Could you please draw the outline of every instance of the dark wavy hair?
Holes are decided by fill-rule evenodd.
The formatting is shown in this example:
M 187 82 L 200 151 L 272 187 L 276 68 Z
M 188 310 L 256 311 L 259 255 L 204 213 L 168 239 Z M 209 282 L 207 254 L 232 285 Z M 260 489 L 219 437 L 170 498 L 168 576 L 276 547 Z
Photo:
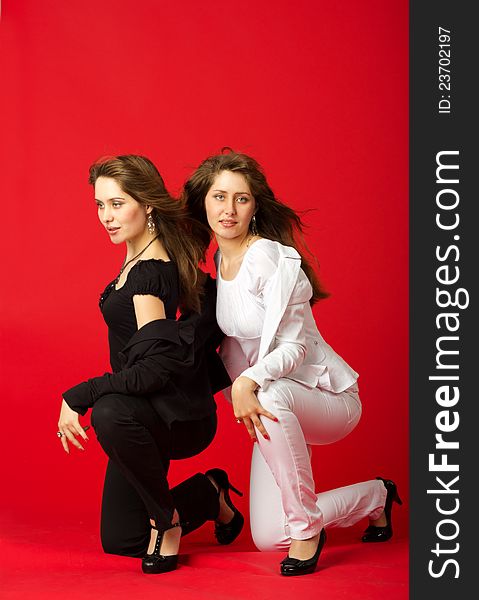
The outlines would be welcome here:
M 180 310 L 200 312 L 200 300 L 201 290 L 198 284 L 198 265 L 203 255 L 203 245 L 199 242 L 203 227 L 188 216 L 188 212 L 183 201 L 174 199 L 167 191 L 163 180 L 157 168 L 148 158 L 137 155 L 121 155 L 101 158 L 89 168 L 89 183 L 93 186 L 99 177 L 113 178 L 125 193 L 131 196 L 140 204 L 153 207 L 151 214 L 162 242 L 168 255 L 176 264 L 179 272 L 180 294 Z
M 182 199 L 188 209 L 191 216 L 198 221 L 202 228 L 199 232 L 199 241 L 204 256 L 211 240 L 212 233 L 208 225 L 205 206 L 205 198 L 215 179 L 223 170 L 241 174 L 247 182 L 256 203 L 256 227 L 260 236 L 295 248 L 301 256 L 301 265 L 313 288 L 312 304 L 329 296 L 322 286 L 310 263 L 305 256 L 307 252 L 320 267 L 316 259 L 309 250 L 304 239 L 304 225 L 299 214 L 276 198 L 266 179 L 264 172 L 256 160 L 245 154 L 236 152 L 228 148 L 224 148 L 221 154 L 213 155 L 205 159 L 193 173 L 183 186 Z

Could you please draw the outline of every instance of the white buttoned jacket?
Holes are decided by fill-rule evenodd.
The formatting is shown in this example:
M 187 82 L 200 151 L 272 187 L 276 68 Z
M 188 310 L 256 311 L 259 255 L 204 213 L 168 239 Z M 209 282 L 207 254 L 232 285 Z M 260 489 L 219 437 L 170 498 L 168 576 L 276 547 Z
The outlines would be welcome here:
M 358 375 L 325 341 L 319 332 L 314 319 L 309 301 L 312 295 L 312 287 L 301 267 L 301 257 L 295 249 L 270 240 L 259 240 L 254 244 L 263 244 L 262 249 L 267 252 L 275 267 L 261 291 L 265 314 L 257 363 L 250 366 L 237 340 L 233 337 L 225 337 L 220 348 L 220 355 L 232 381 L 241 375 L 254 380 L 264 392 L 271 382 L 281 378 L 287 378 L 312 388 L 317 387 L 337 393 L 342 392 L 356 382 Z M 229 397 L 229 387 L 224 393 Z

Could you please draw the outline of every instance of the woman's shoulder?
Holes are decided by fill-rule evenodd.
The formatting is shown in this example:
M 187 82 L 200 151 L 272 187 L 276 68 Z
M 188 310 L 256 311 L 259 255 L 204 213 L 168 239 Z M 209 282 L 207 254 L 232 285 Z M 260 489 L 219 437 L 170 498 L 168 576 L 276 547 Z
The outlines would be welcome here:
M 131 294 L 151 294 L 161 296 L 174 286 L 176 287 L 178 280 L 178 272 L 176 264 L 172 261 L 165 261 L 161 259 L 146 259 L 137 262 L 131 269 L 129 273 L 124 287 Z
M 287 246 L 277 241 L 265 238 L 260 238 L 251 244 L 250 252 L 269 256 L 274 259 L 279 259 L 284 256 L 290 256 L 296 258 L 300 258 L 299 254 L 295 248 L 291 246 Z
M 297 252 L 292 248 L 288 247 L 278 242 L 265 238 L 261 238 L 252 243 L 243 260 L 242 271 L 243 275 L 247 283 L 247 287 L 256 293 L 262 290 L 275 275 L 280 267 L 281 259 L 286 255 Z
M 160 273 L 166 276 L 178 270 L 175 262 L 170 260 L 168 261 L 161 259 L 150 258 L 150 259 L 138 260 L 134 266 L 130 269 L 130 275 L 132 274 L 136 277 L 147 277 L 151 275 L 156 276 Z
M 300 259 L 301 257 L 294 247 L 287 246 L 277 241 L 264 238 L 260 238 L 253 243 L 246 255 L 246 258 L 251 267 L 255 267 L 276 268 L 281 260 L 286 257 Z
M 307 277 L 300 267 L 301 263 L 301 256 L 294 247 L 284 245 L 279 242 L 263 238 L 261 238 L 254 243 L 251 247 L 251 251 L 247 257 L 246 271 L 248 272 L 250 280 L 250 288 L 257 292 L 263 292 L 268 289 L 278 274 L 286 273 L 288 266 L 294 267 L 294 272 L 298 271 L 297 279 L 293 294 L 295 301 L 302 302 L 307 301 L 311 297 L 312 291 L 311 285 Z

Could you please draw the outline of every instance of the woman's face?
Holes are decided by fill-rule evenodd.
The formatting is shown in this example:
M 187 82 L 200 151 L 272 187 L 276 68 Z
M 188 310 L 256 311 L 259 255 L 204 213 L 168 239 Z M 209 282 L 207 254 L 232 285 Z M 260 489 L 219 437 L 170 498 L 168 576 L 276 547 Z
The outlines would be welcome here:
M 245 177 L 241 174 L 229 171 L 222 171 L 215 179 L 205 198 L 205 206 L 208 223 L 215 234 L 218 241 L 222 239 L 227 240 L 237 239 L 241 241 L 248 235 L 250 222 L 256 210 L 256 203 Z
M 98 216 L 102 225 L 106 228 L 111 240 L 115 244 L 119 244 L 123 242 L 132 241 L 144 235 L 146 230 L 147 216 L 148 212 L 146 208 L 122 190 L 115 179 L 107 177 L 99 177 L 95 184 L 95 199 L 98 209 Z

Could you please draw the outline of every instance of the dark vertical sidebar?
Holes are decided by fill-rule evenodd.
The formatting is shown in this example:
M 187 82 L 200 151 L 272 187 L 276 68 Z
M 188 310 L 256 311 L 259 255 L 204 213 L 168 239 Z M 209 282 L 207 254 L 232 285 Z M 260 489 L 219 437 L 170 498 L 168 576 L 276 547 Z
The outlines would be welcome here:
M 478 418 L 479 333 L 477 305 L 479 269 L 478 152 L 477 101 L 473 90 L 477 88 L 479 26 L 472 14 L 473 2 L 420 1 L 410 1 L 410 436 L 411 442 L 410 599 L 459 600 L 475 597 L 474 570 L 479 575 L 477 550 L 479 494 L 479 437 Z

